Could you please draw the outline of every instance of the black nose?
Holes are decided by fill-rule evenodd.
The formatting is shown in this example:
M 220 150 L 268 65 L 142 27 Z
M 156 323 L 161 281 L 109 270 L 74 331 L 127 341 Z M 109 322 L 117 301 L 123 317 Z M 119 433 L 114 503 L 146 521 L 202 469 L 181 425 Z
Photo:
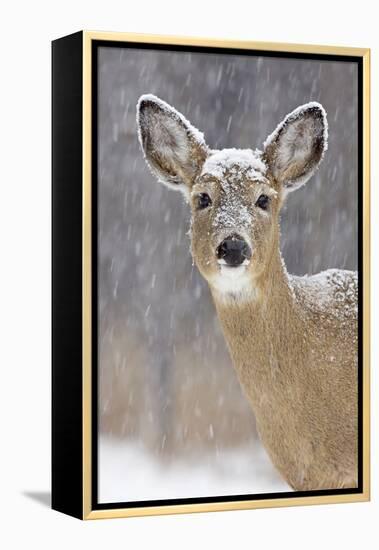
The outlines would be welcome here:
M 225 261 L 228 266 L 236 267 L 242 264 L 246 258 L 248 261 L 251 257 L 251 251 L 249 246 L 243 238 L 238 235 L 230 235 L 222 241 L 216 250 L 217 258 Z

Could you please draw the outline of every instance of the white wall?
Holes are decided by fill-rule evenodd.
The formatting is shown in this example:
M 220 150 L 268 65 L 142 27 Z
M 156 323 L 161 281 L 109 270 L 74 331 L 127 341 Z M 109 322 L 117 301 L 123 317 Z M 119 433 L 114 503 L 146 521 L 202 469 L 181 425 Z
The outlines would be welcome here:
M 280 547 L 298 549 L 377 547 L 378 490 L 378 437 L 373 438 L 373 499 L 372 503 L 146 518 L 83 523 L 53 512 L 23 493 L 48 491 L 50 475 L 50 45 L 50 40 L 83 28 L 90 29 L 185 35 L 213 36 L 222 38 L 362 46 L 372 47 L 372 133 L 373 169 L 372 178 L 373 242 L 375 251 L 378 233 L 377 187 L 378 165 L 374 152 L 378 150 L 378 34 L 374 11 L 375 3 L 363 0 L 354 4 L 318 0 L 312 10 L 304 1 L 259 2 L 234 0 L 227 4 L 194 0 L 182 3 L 169 0 L 134 2 L 108 0 L 104 2 L 88 1 L 34 2 L 15 2 L 2 5 L 0 102 L 1 176 L 1 315 L 2 329 L 0 403 L 1 439 L 0 497 L 1 517 L 0 543 L 8 536 L 7 548 L 77 548 L 91 545 L 95 548 L 122 546 L 130 548 L 198 548 Z M 373 407 L 372 422 L 376 433 L 378 424 L 378 338 L 373 343 L 372 367 Z M 378 280 L 377 256 L 374 252 L 372 281 Z M 378 328 L 378 313 L 373 311 L 373 328 Z M 377 305 L 378 291 L 373 287 L 373 304 Z

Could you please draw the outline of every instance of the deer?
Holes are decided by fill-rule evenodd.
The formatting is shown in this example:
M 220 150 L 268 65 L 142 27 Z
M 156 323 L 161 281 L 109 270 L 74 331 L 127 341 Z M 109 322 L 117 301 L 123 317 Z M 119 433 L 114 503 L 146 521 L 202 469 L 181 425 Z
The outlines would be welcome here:
M 203 134 L 172 106 L 152 94 L 143 94 L 137 103 L 137 122 L 138 136 L 145 159 L 153 175 L 167 187 L 182 192 L 191 209 L 190 247 L 194 263 L 208 284 L 237 377 L 254 413 L 259 437 L 275 468 L 294 492 L 358 487 L 357 363 L 358 348 L 357 305 L 358 283 L 356 271 L 330 269 L 314 275 L 295 276 L 288 273 L 280 249 L 280 213 L 287 196 L 304 185 L 317 170 L 328 147 L 328 127 L 326 111 L 320 103 L 311 101 L 288 114 L 264 142 L 262 149 L 212 149 L 206 144 Z

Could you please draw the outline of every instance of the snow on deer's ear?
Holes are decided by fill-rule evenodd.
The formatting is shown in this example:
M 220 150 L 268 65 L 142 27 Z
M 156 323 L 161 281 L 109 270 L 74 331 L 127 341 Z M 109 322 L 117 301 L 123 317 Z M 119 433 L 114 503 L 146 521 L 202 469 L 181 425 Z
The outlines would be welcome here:
M 286 116 L 264 143 L 264 157 L 273 175 L 282 185 L 285 191 L 290 192 L 300 187 L 314 174 L 320 163 L 327 148 L 328 129 L 326 113 L 322 105 L 316 102 L 312 102 L 299 107 Z
M 206 158 L 208 150 L 202 134 L 185 119 L 181 114 L 168 104 L 154 95 L 147 94 L 140 97 L 137 107 L 137 123 L 140 142 L 148 165 L 161 182 L 172 188 L 181 190 L 188 196 L 191 187 L 196 177 L 200 172 Z

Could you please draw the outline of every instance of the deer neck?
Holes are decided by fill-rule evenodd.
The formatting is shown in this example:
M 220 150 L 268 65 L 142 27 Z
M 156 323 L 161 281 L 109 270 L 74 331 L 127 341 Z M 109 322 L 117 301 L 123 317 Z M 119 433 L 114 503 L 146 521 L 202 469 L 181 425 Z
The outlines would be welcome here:
M 293 349 L 302 350 L 302 335 L 304 331 L 290 281 L 278 247 L 250 291 L 241 298 L 237 295 L 226 297 L 212 289 L 212 293 L 222 328 L 236 369 L 241 383 L 256 410 L 262 402 L 263 395 L 272 401 L 276 396 L 281 400 L 283 396 L 283 387 L 289 387 L 293 393 L 297 382 L 301 385 L 301 380 L 298 374 L 298 364 L 301 359 L 301 352 L 294 357 Z

